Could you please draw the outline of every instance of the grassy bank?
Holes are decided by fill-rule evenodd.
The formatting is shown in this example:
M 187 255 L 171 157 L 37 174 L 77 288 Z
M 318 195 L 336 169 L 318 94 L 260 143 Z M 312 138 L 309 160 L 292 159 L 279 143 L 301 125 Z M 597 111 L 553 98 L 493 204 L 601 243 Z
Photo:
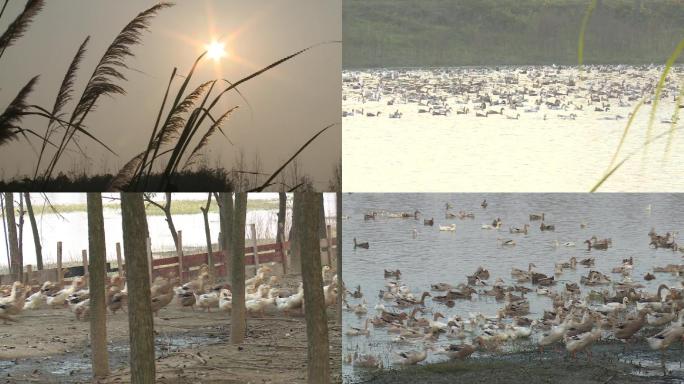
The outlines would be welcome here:
M 0 180 L 0 191 L 12 191 L 17 192 L 21 191 L 38 192 L 99 192 L 112 190 L 112 184 L 117 176 L 111 174 L 91 175 L 80 174 L 72 172 L 68 175 L 61 173 L 57 176 L 47 179 L 16 178 L 8 181 Z M 179 172 L 174 175 L 170 190 L 174 191 L 193 192 L 220 191 L 234 191 L 234 186 L 229 171 L 223 168 L 215 169 L 201 168 L 197 170 Z M 143 185 L 135 186 L 131 185 L 123 187 L 124 191 L 134 192 L 141 190 L 146 192 L 153 191 L 157 188 L 161 175 L 155 174 L 151 176 L 147 186 Z
M 197 214 L 201 213 L 200 207 L 206 206 L 206 200 L 172 200 L 172 215 Z M 278 210 L 278 200 L 249 200 L 247 210 Z M 54 205 L 55 209 L 60 213 L 82 212 L 86 213 L 86 203 L 80 204 L 62 204 Z M 164 215 L 163 211 L 152 204 L 146 203 L 146 211 L 147 215 Z M 120 206 L 118 201 L 104 203 L 102 208 L 109 209 L 119 210 Z M 213 200 L 210 208 L 210 212 L 218 213 L 218 207 L 215 201 Z M 52 212 L 46 210 L 47 215 Z
M 346 68 L 428 66 L 530 64 L 576 64 L 578 35 L 589 0 L 344 0 L 343 5 L 343 63 Z M 620 63 L 626 64 L 663 63 L 684 35 L 684 9 L 680 0 L 601 0 L 592 14 L 586 31 L 585 64 Z

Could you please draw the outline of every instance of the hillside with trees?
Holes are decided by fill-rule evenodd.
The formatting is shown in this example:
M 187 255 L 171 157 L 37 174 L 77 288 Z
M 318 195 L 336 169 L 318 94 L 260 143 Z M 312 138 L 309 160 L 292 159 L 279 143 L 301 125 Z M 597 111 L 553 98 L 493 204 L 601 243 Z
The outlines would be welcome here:
M 343 5 L 344 68 L 528 64 L 576 64 L 579 32 L 590 0 L 344 0 Z M 684 0 L 600 0 L 591 16 L 586 32 L 585 63 L 603 64 L 608 63 L 638 64 L 645 63 L 664 63 L 684 35 Z

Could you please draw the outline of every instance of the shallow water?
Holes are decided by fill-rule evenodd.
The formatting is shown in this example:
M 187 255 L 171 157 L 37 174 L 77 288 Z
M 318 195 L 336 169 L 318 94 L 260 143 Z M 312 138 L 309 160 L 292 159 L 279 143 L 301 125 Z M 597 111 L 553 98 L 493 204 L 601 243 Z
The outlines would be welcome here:
M 478 266 L 489 268 L 491 283 L 500 276 L 507 285 L 512 283 L 510 268 L 526 269 L 532 261 L 540 272 L 553 276 L 555 263 L 566 262 L 573 256 L 580 260 L 590 257 L 595 258 L 594 269 L 609 275 L 613 281 L 621 281 L 621 275 L 611 273 L 612 268 L 620 265 L 623 258 L 634 257 L 633 281 L 645 284 L 647 292 L 654 292 L 660 283 L 681 287 L 681 278 L 658 272 L 654 281 L 644 281 L 643 276 L 655 266 L 684 263 L 680 252 L 649 248 L 648 232 L 653 227 L 660 234 L 684 228 L 684 195 L 670 194 L 371 194 L 354 194 L 344 195 L 344 215 L 350 216 L 344 223 L 345 237 L 349 243 L 355 237 L 360 241 L 369 241 L 371 249 L 355 249 L 350 245 L 343 248 L 345 282 L 350 290 L 360 284 L 371 316 L 375 314 L 374 306 L 381 300 L 376 295 L 384 286 L 383 269 L 399 269 L 403 272 L 401 282 L 409 286 L 414 294 L 430 290 L 430 284 L 444 282 L 454 285 L 466 282 L 465 276 L 474 273 Z M 416 345 L 402 346 L 388 343 L 393 336 L 382 330 L 371 330 L 371 338 L 343 336 L 343 355 L 355 350 L 379 354 L 388 365 L 392 352 L 419 349 Z M 479 312 L 492 317 L 504 305 L 491 298 L 474 295 L 472 301 L 457 300 L 452 309 L 427 299 L 426 306 L 432 312 L 438 311 L 449 317 L 456 315 L 467 317 L 470 312 Z M 540 232 L 539 221 L 532 221 L 528 235 L 509 234 L 508 226 L 520 227 L 529 222 L 529 213 L 545 213 L 546 224 L 555 224 L 556 232 Z M 550 298 L 532 293 L 528 294 L 532 319 L 540 318 L 544 310 L 551 307 Z M 582 242 L 592 236 L 613 238 L 613 247 L 605 251 L 587 251 Z M 588 274 L 589 268 L 578 265 L 576 270 L 564 270 L 555 289 L 563 289 L 565 282 L 579 282 L 580 276 Z M 462 209 L 474 212 L 475 219 L 443 219 L 446 201 L 453 203 L 453 213 Z M 384 212 L 412 212 L 417 209 L 424 214 L 419 220 L 387 218 Z M 343 319 L 345 326 L 363 326 L 364 318 L 345 311 Z M 504 221 L 501 231 L 480 229 L 482 224 L 489 224 L 498 216 Z M 535 349 L 531 342 L 522 342 L 506 348 L 510 351 Z M 517 246 L 502 248 L 497 242 L 498 238 L 516 240 Z M 456 232 L 440 232 L 437 226 L 456 223 Z M 382 212 L 376 220 L 364 220 L 363 214 L 372 211 Z M 435 227 L 423 226 L 423 217 L 435 219 Z M 554 246 L 556 242 L 575 242 L 575 247 Z M 443 361 L 443 357 L 434 354 L 428 361 Z M 345 373 L 354 377 L 352 367 L 344 366 Z M 490 205 L 482 210 L 480 202 L 486 198 Z M 449 344 L 450 340 L 441 337 L 437 345 Z M 589 290 L 588 286 L 581 286 L 584 297 Z M 351 305 L 363 301 L 349 298 Z M 414 239 L 412 229 L 418 232 Z M 579 228 L 585 222 L 586 228 Z
M 521 67 L 351 71 L 344 71 L 343 110 L 354 115 L 343 118 L 344 189 L 351 192 L 444 192 L 455 191 L 530 192 L 587 192 L 603 176 L 623 134 L 629 116 L 639 99 L 651 93 L 663 67 L 633 67 L 615 66 L 585 72 L 586 79 L 571 88 L 564 84 L 579 77 L 577 69 L 542 66 L 521 74 L 528 67 Z M 667 138 L 653 142 L 645 154 L 641 149 L 646 139 L 651 105 L 644 105 L 637 114 L 619 158 L 636 151 L 637 155 L 623 165 L 602 188 L 603 191 L 659 192 L 684 190 L 684 155 L 682 133 L 675 133 L 666 158 Z M 524 88 L 537 90 L 542 96 L 527 96 L 523 106 L 514 110 L 506 106 L 488 104 L 486 110 L 504 110 L 504 115 L 475 116 L 476 96 L 487 93 L 494 99 L 508 99 L 493 93 L 512 92 L 520 94 Z M 672 118 L 677 87 L 684 77 L 680 67 L 673 69 L 655 116 L 651 137 L 670 130 L 671 125 L 660 121 Z M 418 113 L 419 109 L 428 110 L 426 95 L 443 98 L 453 110 L 448 116 L 434 116 L 430 113 Z M 607 112 L 596 112 L 597 101 L 589 104 L 588 94 L 607 96 L 611 92 L 613 97 L 606 99 L 611 109 Z M 555 110 L 544 105 L 557 99 L 568 105 L 567 109 Z M 544 101 L 539 112 L 525 112 L 539 100 Z M 471 93 L 458 88 L 458 84 L 473 84 Z M 519 84 L 506 84 L 506 77 L 518 77 Z M 395 110 L 404 114 L 398 119 L 389 117 Z M 468 114 L 456 114 L 460 108 L 469 108 Z M 560 119 L 571 114 L 577 115 L 575 120 Z M 542 79 L 551 83 L 534 88 Z M 677 127 L 684 128 L 684 119 L 680 118 Z M 381 113 L 379 117 L 366 117 L 370 113 Z

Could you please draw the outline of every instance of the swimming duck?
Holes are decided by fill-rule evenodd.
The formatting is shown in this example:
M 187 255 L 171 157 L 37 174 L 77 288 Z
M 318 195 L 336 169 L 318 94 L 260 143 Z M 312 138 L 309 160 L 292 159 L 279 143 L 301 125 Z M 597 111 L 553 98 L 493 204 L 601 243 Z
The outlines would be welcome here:
M 555 231 L 555 225 L 549 224 L 544 224 L 544 222 L 542 221 L 540 226 L 540 230 L 543 231 Z
M 350 329 L 345 332 L 345 335 L 350 337 L 361 336 L 369 336 L 370 334 L 368 327 L 369 320 L 367 318 L 364 323 L 364 328 L 350 327 Z
M 454 231 L 456 230 L 456 226 L 455 224 L 451 224 L 447 226 L 444 226 L 440 225 L 439 228 L 440 231 Z
M 353 239 L 354 243 L 354 249 L 359 248 L 369 249 L 369 243 L 367 242 L 358 243 L 356 239 L 356 238 Z
M 521 230 L 521 228 L 513 227 L 509 227 L 509 231 L 510 233 L 519 234 L 527 234 L 528 232 L 529 224 L 525 224 Z

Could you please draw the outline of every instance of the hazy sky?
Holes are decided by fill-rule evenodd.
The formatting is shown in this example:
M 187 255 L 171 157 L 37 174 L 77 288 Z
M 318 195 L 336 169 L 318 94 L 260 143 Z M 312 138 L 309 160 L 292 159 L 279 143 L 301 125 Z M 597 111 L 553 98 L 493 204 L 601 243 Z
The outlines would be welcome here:
M 83 136 L 78 142 L 87 150 L 90 162 L 76 152 L 63 159 L 60 168 L 67 171 L 84 169 L 91 173 L 114 172 L 146 146 L 173 67 L 185 74 L 205 45 L 215 39 L 225 40 L 228 56 L 220 61 L 205 60 L 196 73 L 191 86 L 219 77 L 234 81 L 298 50 L 317 43 L 341 39 L 341 0 L 263 0 L 259 1 L 185 0 L 162 12 L 152 20 L 150 32 L 144 33 L 143 44 L 134 48 L 135 57 L 125 61 L 133 70 L 125 71 L 129 81 L 122 83 L 128 95 L 100 99 L 98 109 L 89 115 L 85 122 L 92 132 L 118 153 L 119 157 L 107 154 L 106 150 Z M 244 84 L 240 89 L 252 106 L 252 111 L 238 95 L 231 94 L 217 111 L 225 111 L 236 105 L 242 107 L 223 128 L 235 146 L 219 135 L 214 137 L 208 152 L 211 167 L 218 162 L 230 170 L 241 147 L 244 151 L 248 170 L 252 170 L 256 153 L 261 157 L 261 171 L 271 173 L 317 131 L 330 124 L 341 122 L 341 44 L 331 44 L 318 47 L 271 71 Z M 87 53 L 79 71 L 74 98 L 78 98 L 87 80 L 106 49 L 121 29 L 140 12 L 158 2 L 153 0 L 72 0 L 48 2 L 24 37 L 6 51 L 0 62 L 0 110 L 4 108 L 30 78 L 40 73 L 39 85 L 30 96 L 29 102 L 51 109 L 63 77 L 80 44 L 90 34 L 91 39 Z M 300 165 L 316 182 L 319 189 L 326 188 L 334 166 L 340 159 L 341 131 L 339 124 L 322 136 L 300 156 Z M 26 141 L 0 147 L 0 177 L 7 179 L 33 171 L 37 157 Z M 20 12 L 26 1 L 11 1 L 0 23 L 1 32 Z M 25 119 L 25 127 L 44 133 L 46 121 L 42 118 Z M 73 104 L 66 109 L 71 114 Z

